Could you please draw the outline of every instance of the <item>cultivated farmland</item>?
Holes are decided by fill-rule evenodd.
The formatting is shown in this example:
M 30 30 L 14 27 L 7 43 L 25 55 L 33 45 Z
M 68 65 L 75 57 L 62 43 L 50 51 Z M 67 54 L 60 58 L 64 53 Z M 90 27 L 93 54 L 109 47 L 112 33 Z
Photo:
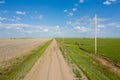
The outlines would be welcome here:
M 20 80 L 22 76 L 23 78 L 25 75 L 31 68 L 40 56 L 42 54 L 49 44 L 45 42 L 47 42 L 51 40 L 49 39 L 0 39 L 0 80 Z
M 35 48 L 48 41 L 49 40 L 51 39 L 0 39 L 0 62 L 3 61 L 7 60 L 11 58 L 20 56 L 21 55 L 26 55 L 26 53 Z
M 97 54 L 98 54 L 107 58 L 117 63 L 120 63 L 120 38 L 107 38 L 109 39 L 105 38 L 99 38 L 98 41 L 98 50 Z M 66 44 L 75 45 L 76 43 L 80 44 L 79 47 L 85 51 L 89 52 L 90 53 L 94 54 L 94 39 L 86 38 L 66 38 L 65 41 Z
M 1 57 L 0 72 L 0 80 L 120 80 L 120 66 L 119 59 L 116 58 L 120 58 L 119 55 L 114 55 L 116 52 L 116 54 L 120 52 L 119 50 L 120 44 L 120 39 L 109 39 L 111 38 L 105 39 L 98 39 L 98 50 L 97 54 L 94 54 L 94 39 L 86 38 L 65 38 L 64 40 L 61 38 L 57 38 L 56 40 L 54 39 L 1 39 L 1 51 L 3 51 L 0 56 Z

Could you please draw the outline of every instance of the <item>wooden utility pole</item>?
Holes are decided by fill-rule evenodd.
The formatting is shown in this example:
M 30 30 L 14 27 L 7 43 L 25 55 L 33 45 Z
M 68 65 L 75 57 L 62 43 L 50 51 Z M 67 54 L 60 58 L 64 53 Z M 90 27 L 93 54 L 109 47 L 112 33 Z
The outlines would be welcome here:
M 95 14 L 94 21 L 94 29 L 95 27 L 94 31 L 94 35 L 95 41 L 94 39 L 95 43 L 94 41 L 95 47 L 95 54 L 97 54 L 97 16 Z

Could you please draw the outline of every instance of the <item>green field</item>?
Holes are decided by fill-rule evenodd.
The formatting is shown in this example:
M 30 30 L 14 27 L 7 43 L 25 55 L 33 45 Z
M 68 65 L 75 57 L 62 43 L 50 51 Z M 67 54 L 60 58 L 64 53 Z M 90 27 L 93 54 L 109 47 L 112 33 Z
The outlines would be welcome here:
M 97 45 L 98 49 L 97 55 L 98 53 L 99 55 L 107 58 L 117 63 L 120 63 L 120 38 L 99 38 L 98 41 L 98 47 Z M 75 43 L 79 43 L 80 44 L 80 48 L 90 53 L 94 53 L 94 39 L 86 38 L 65 38 L 64 40 L 65 44 L 75 45 Z M 59 39 L 59 41 L 62 41 L 62 39 Z
M 57 40 L 60 46 L 60 48 L 64 54 L 67 57 L 71 58 L 74 63 L 81 69 L 88 78 L 90 80 L 120 80 L 120 78 L 113 73 L 112 73 L 107 70 L 102 68 L 99 64 L 95 62 L 93 58 L 92 59 L 91 54 L 86 54 L 86 52 L 94 54 L 94 39 L 84 38 L 65 38 L 64 40 L 64 44 L 61 38 L 60 38 L 58 39 Z M 108 38 L 110 39 L 98 39 L 98 52 L 97 54 L 104 57 L 108 58 L 113 61 L 118 63 L 120 62 L 119 58 L 120 60 L 120 48 L 119 50 L 120 46 L 120 39 L 112 39 Z M 68 54 L 65 54 L 66 53 Z

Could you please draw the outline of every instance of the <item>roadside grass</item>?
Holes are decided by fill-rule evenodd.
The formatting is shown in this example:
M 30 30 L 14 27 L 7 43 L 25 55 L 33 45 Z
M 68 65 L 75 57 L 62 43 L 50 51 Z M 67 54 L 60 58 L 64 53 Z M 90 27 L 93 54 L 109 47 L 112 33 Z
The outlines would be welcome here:
M 5 61 L 1 62 L 0 69 L 0 80 L 6 80 L 6 78 L 7 74 L 13 70 L 26 59 L 27 55 L 26 56 L 22 56 L 17 58 L 13 58 L 8 61 Z
M 82 70 L 88 78 L 90 80 L 120 80 L 120 78 L 114 74 L 110 72 L 105 69 L 101 68 L 92 58 L 92 55 L 94 54 L 86 54 L 86 52 L 82 50 L 77 46 L 76 46 L 74 42 L 75 42 L 74 38 L 72 41 L 69 41 L 69 39 L 65 40 L 64 44 L 63 44 L 61 39 L 57 39 L 58 42 L 61 43 L 61 47 L 65 49 L 63 49 L 67 54 L 66 53 L 67 57 L 70 57 L 77 66 L 81 69 L 82 69 Z M 68 44 L 70 45 L 65 45 Z M 78 40 L 79 42 L 79 39 Z M 69 42 L 66 42 L 67 41 Z
M 6 65 L 10 65 L 9 66 L 5 68 L 6 67 L 1 68 L 0 73 L 1 77 L 0 75 L 0 80 L 22 80 L 32 67 L 35 63 L 40 57 L 42 54 L 46 49 L 50 43 L 52 41 L 49 41 L 44 44 L 35 49 L 30 52 L 30 55 L 25 56 L 18 58 L 14 58 L 16 59 L 10 60 L 10 61 L 6 63 Z M 8 64 L 9 63 L 11 64 Z
M 82 77 L 79 71 L 78 70 L 73 68 L 73 70 L 72 68 L 74 75 L 75 73 L 75 77 L 78 79 L 75 80 L 81 80 L 81 76 Z
M 61 51 L 63 55 L 63 56 L 67 62 L 70 67 L 71 67 L 72 71 L 74 74 L 76 80 L 81 80 L 82 76 L 79 71 L 76 65 L 77 64 L 73 64 L 75 63 L 70 59 L 71 58 L 67 56 L 65 52 L 64 48 L 60 47 L 59 48 Z
M 67 47 L 69 53 L 68 56 L 70 56 L 73 60 L 79 67 L 80 68 L 81 68 L 90 80 L 119 80 L 119 78 L 114 74 L 110 72 L 109 72 L 106 70 L 102 68 L 92 59 L 91 55 L 86 55 L 84 51 L 81 50 L 77 47 L 73 46 L 71 47 Z

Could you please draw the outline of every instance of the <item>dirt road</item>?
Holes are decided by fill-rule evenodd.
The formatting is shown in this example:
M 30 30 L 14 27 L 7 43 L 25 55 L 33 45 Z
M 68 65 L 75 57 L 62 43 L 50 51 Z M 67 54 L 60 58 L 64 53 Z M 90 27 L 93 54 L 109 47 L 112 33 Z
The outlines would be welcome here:
M 73 74 L 72 72 L 65 61 L 60 50 L 59 51 L 59 47 L 57 45 L 56 40 L 53 40 L 52 42 L 46 50 L 45 52 L 41 57 L 36 63 L 31 70 L 25 77 L 24 80 L 74 80 Z

